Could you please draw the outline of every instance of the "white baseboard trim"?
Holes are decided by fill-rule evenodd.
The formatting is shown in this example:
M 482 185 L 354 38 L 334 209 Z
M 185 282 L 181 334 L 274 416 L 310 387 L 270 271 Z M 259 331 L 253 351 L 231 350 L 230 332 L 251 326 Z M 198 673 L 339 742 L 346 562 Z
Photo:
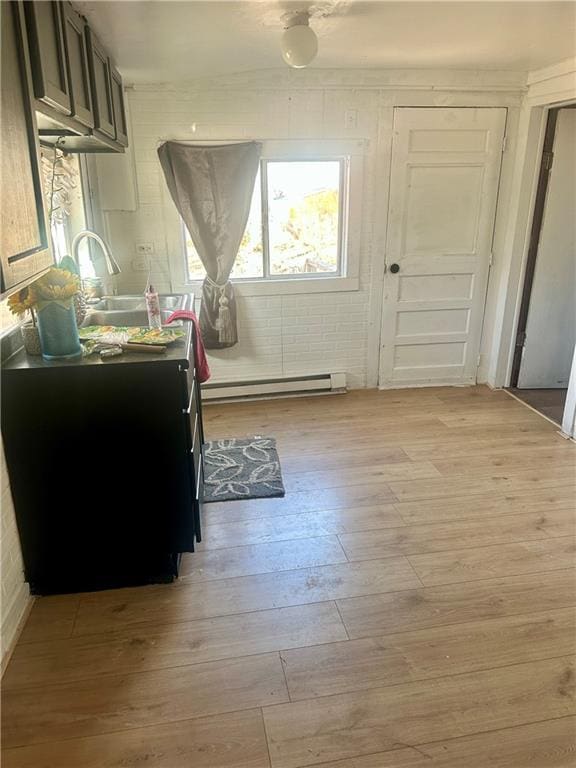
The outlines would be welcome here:
M 35 599 L 30 593 L 28 584 L 23 582 L 15 596 L 2 624 L 0 676 L 3 676 L 18 640 L 30 613 Z

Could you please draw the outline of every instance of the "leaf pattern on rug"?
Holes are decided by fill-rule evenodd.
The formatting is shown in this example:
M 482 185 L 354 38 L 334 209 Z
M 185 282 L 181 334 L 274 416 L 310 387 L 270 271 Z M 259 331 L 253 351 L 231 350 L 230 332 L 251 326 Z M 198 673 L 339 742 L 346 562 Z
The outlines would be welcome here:
M 283 484 L 279 459 L 274 438 L 257 436 L 252 438 L 238 439 L 224 439 L 207 442 L 204 447 L 204 503 L 251 498 L 284 496 L 285 492 Z

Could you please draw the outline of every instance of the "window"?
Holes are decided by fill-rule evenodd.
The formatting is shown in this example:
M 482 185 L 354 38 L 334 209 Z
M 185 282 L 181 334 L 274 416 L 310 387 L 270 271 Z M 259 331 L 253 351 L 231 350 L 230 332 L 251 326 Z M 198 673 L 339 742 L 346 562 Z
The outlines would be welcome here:
M 248 221 L 231 277 L 237 280 L 253 280 L 294 278 L 337 277 L 343 274 L 343 230 L 345 226 L 344 215 L 347 192 L 347 162 L 344 158 L 313 160 L 262 160 L 255 184 Z M 201 280 L 206 274 L 187 229 L 183 226 L 188 281 Z
M 45 204 L 49 220 L 53 255 L 57 264 L 63 256 L 71 253 L 71 244 L 75 233 L 86 228 L 81 163 L 78 154 L 65 155 L 60 149 L 41 147 L 41 166 Z M 6 299 L 0 303 L 0 336 L 9 332 L 25 318 L 11 314 Z M 95 276 L 94 267 L 90 258 L 89 245 L 86 240 L 80 244 L 79 257 L 83 277 Z
M 20 321 L 17 316 L 13 315 L 8 308 L 8 298 L 0 302 L 0 336 L 7 332 L 19 324 Z
M 41 167 L 43 176 L 46 207 L 49 214 L 52 246 L 56 264 L 65 256 L 71 254 L 71 245 L 74 234 L 86 228 L 86 221 L 80 159 L 75 153 L 67 155 L 58 149 L 42 147 L 41 152 Z M 88 241 L 80 243 L 79 255 L 82 277 L 95 277 L 95 272 L 90 257 Z

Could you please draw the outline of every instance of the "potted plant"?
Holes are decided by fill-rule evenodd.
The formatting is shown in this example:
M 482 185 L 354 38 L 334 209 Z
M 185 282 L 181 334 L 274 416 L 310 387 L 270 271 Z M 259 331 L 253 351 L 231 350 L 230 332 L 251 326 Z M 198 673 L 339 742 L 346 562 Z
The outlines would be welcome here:
M 13 295 L 9 300 L 10 309 L 17 314 L 21 314 L 28 310 L 36 314 L 42 357 L 47 360 L 74 358 L 80 356 L 82 352 L 78 334 L 74 300 L 80 289 L 80 282 L 78 276 L 67 270 L 54 267 L 27 288 Z

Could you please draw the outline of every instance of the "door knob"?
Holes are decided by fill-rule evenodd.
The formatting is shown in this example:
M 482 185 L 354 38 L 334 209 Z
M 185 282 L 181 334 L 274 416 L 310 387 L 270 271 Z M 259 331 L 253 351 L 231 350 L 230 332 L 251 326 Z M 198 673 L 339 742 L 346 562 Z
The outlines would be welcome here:
M 398 273 L 400 271 L 400 267 L 399 264 L 395 263 L 394 263 L 390 265 L 390 272 L 394 274 Z

